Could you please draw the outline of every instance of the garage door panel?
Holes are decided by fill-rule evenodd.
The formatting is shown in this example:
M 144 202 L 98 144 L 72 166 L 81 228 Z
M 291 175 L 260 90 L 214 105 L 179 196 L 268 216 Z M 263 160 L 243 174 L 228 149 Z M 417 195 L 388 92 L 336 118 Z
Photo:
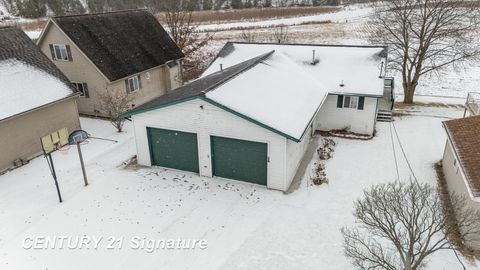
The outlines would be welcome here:
M 267 167 L 268 145 L 264 143 L 212 136 L 211 138 L 212 150 L 213 175 L 221 177 L 255 183 L 263 185 L 267 185 Z
M 190 133 L 163 129 L 149 128 L 147 129 L 149 140 L 152 165 L 194 172 L 199 173 L 198 146 L 197 135 L 194 133 Z

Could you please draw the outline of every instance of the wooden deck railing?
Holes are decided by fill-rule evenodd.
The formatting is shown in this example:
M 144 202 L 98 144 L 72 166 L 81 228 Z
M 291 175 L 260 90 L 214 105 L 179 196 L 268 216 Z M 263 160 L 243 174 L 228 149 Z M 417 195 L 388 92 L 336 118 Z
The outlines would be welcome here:
M 480 115 L 480 93 L 478 92 L 470 92 L 467 97 L 466 104 L 467 109 L 469 110 L 472 115 Z

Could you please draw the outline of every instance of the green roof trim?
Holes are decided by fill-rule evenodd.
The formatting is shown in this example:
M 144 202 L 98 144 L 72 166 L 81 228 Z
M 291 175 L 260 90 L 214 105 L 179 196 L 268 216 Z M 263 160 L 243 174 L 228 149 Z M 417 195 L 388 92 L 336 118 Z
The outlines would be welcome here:
M 119 115 L 119 118 L 127 118 L 137 114 L 145 113 L 151 111 L 171 106 L 191 100 L 200 99 L 223 110 L 233 114 L 248 121 L 252 123 L 289 139 L 295 142 L 300 142 L 302 138 L 298 139 L 291 136 L 278 130 L 258 121 L 223 105 L 208 98 L 204 96 L 194 96 L 183 99 L 160 105 L 143 110 L 139 111 L 136 111 L 132 113 L 127 113 Z
M 145 113 L 151 111 L 170 106 L 199 98 L 199 96 L 193 96 L 177 100 L 167 103 L 155 106 L 141 110 L 128 112 L 118 115 L 118 118 L 126 118 L 130 117 L 134 115 Z
M 293 137 L 276 129 L 269 126 L 256 120 L 238 112 L 230 108 L 201 95 L 199 98 L 213 105 L 233 114 L 250 122 L 266 129 L 293 141 L 296 142 L 300 142 L 302 138 L 298 139 Z

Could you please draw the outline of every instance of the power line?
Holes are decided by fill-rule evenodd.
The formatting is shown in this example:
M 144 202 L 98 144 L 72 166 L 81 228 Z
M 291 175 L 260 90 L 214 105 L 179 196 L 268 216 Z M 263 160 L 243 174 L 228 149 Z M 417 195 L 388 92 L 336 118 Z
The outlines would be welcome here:
M 399 145 L 404 157 L 414 179 L 418 182 L 418 181 L 417 177 L 416 177 L 411 165 L 408 159 L 402 144 L 399 137 L 395 124 L 392 122 L 391 121 L 391 126 L 393 126 L 394 131 L 396 135 Z
M 392 129 L 392 125 L 390 125 L 390 130 L 391 140 L 393 151 L 393 153 L 395 165 L 397 177 L 397 180 L 400 180 L 399 174 L 398 163 L 397 161 L 395 147 L 394 142 Z

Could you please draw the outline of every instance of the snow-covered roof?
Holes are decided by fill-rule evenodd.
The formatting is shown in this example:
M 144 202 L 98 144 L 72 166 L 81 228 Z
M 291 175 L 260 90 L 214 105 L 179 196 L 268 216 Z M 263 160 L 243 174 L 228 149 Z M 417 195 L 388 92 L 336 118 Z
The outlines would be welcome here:
M 206 97 L 231 109 L 294 138 L 300 140 L 309 123 L 324 100 L 327 94 L 325 87 L 300 68 L 293 64 L 291 59 L 282 52 L 275 52 L 262 62 L 222 85 L 213 91 L 206 92 Z
M 205 76 L 140 106 L 121 116 L 126 117 L 155 109 L 170 104 L 174 104 L 180 101 L 199 97 L 211 103 L 217 105 L 263 127 L 295 141 L 301 140 L 309 124 L 327 96 L 326 87 L 292 62 L 290 58 L 282 52 L 277 52 L 272 50 L 244 61 Z
M 75 89 L 66 76 L 49 60 L 23 31 L 17 28 L 11 27 L 0 28 L 0 120 L 12 117 L 25 112 L 77 94 Z
M 317 45 L 243 43 L 227 43 L 225 46 L 203 75 L 204 76 L 211 74 L 219 70 L 220 63 L 225 67 L 229 67 L 252 57 L 272 50 L 285 55 L 291 60 L 292 66 L 299 68 L 324 85 L 329 93 L 338 94 L 346 94 L 376 96 L 383 96 L 383 90 L 384 84 L 383 79 L 379 76 L 384 76 L 386 60 L 386 47 L 377 46 L 351 46 Z M 289 79 L 297 81 L 292 73 Z M 315 53 L 315 65 L 313 58 Z
M 0 61 L 0 120 L 8 118 L 16 115 L 48 104 L 72 95 L 72 90 L 63 82 L 54 76 L 42 70 L 15 59 Z

